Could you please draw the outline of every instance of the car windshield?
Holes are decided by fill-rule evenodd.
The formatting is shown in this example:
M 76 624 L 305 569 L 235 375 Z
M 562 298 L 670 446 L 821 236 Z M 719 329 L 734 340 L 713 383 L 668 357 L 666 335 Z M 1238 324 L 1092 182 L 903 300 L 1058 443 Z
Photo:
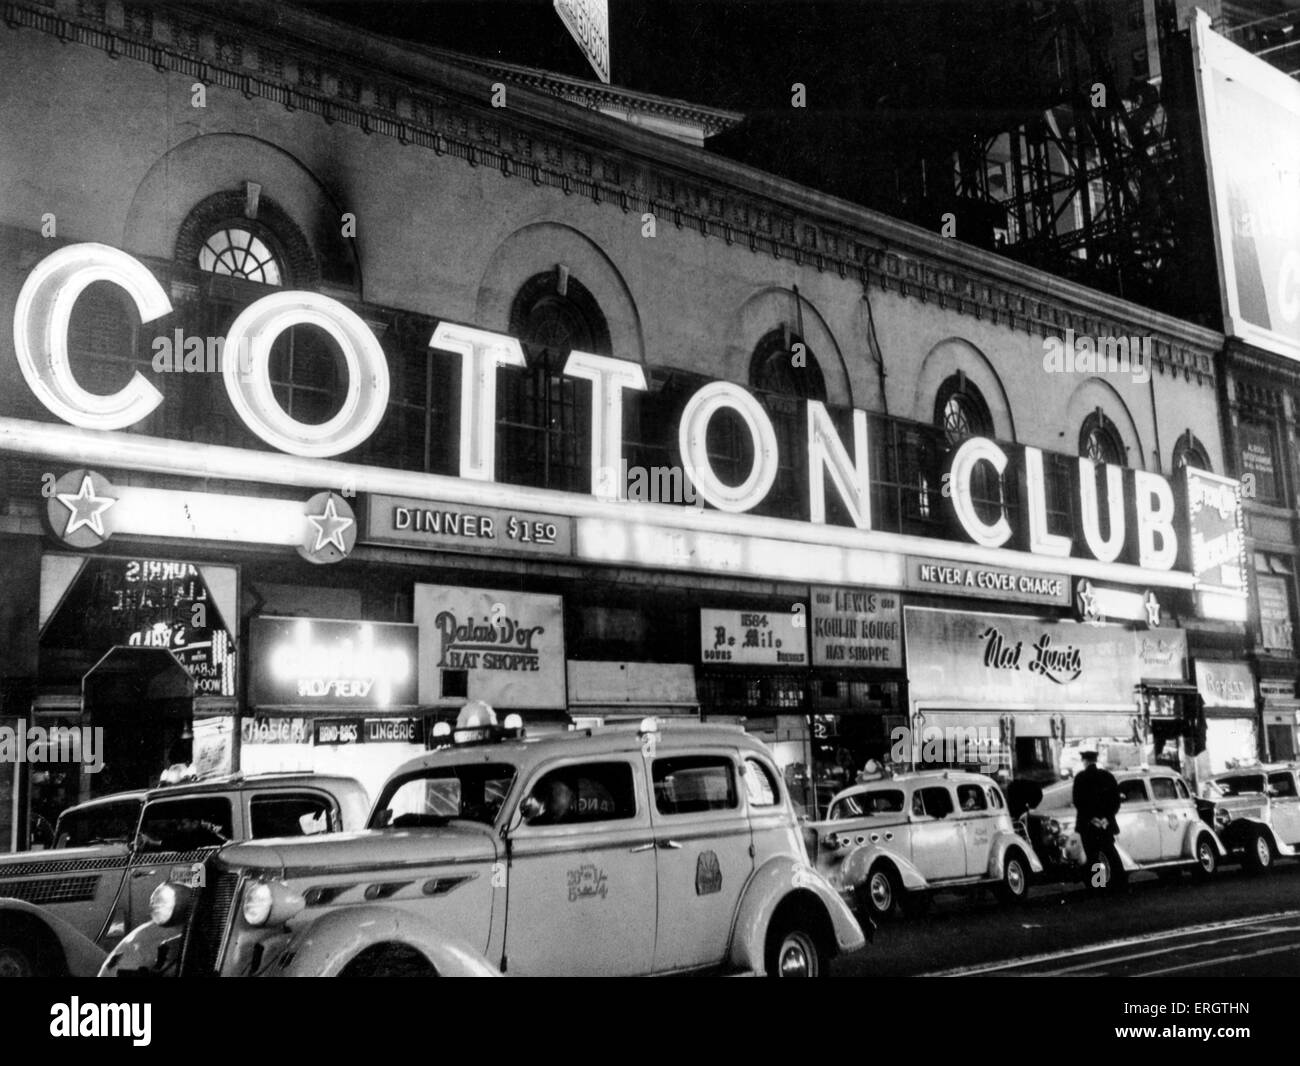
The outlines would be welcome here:
M 903 813 L 904 807 L 904 793 L 897 789 L 887 789 L 864 792 L 842 797 L 833 804 L 829 816 L 831 820 Z
M 107 804 L 93 807 L 67 810 L 60 817 L 56 828 L 54 848 L 68 848 L 130 842 L 134 838 L 143 801 L 136 801 Z
M 1220 779 L 1216 782 L 1226 796 L 1235 796 L 1253 793 L 1265 793 L 1265 780 L 1263 774 L 1250 774 Z
M 488 824 L 494 823 L 516 774 L 516 768 L 511 764 L 469 764 L 431 767 L 393 779 L 384 788 L 369 821 L 371 829 L 390 829 L 438 827 L 458 818 Z

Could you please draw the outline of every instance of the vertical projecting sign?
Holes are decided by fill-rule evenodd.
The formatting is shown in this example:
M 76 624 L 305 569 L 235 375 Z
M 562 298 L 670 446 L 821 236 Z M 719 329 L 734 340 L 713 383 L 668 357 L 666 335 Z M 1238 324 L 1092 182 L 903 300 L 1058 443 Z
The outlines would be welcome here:
M 583 51 L 601 81 L 608 84 L 610 80 L 609 27 L 608 0 L 554 0 L 554 6 L 568 30 Z

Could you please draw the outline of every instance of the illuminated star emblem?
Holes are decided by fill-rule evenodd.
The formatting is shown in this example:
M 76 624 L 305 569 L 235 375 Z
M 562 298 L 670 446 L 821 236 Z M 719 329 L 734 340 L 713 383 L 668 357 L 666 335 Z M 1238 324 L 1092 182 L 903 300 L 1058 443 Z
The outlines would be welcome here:
M 1147 615 L 1147 623 L 1149 627 L 1155 628 L 1160 625 L 1161 607 L 1159 602 L 1152 591 L 1148 591 L 1144 599 L 1144 605 Z
M 1089 619 L 1094 619 L 1098 617 L 1098 611 L 1095 592 L 1090 582 L 1086 580 L 1080 580 L 1076 590 L 1076 598 L 1078 609 L 1083 617 Z
M 343 539 L 343 533 L 354 524 L 354 519 L 338 514 L 334 497 L 330 496 L 327 500 L 322 514 L 317 516 L 308 515 L 307 519 L 316 527 L 316 537 L 313 552 L 319 552 L 327 545 L 332 545 L 345 555 L 348 549 Z
M 57 494 L 57 498 L 70 512 L 69 518 L 63 533 L 65 539 L 81 528 L 88 528 L 100 538 L 108 538 L 103 521 L 103 513 L 117 501 L 111 497 L 96 497 L 90 474 L 85 474 L 79 490 L 76 494 L 66 493 Z

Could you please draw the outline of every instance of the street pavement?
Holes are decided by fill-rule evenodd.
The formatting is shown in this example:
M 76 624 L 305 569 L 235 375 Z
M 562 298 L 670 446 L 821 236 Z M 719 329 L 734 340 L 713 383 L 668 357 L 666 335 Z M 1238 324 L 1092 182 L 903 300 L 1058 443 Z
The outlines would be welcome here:
M 1002 907 L 988 892 L 939 894 L 928 914 L 905 916 L 883 922 L 865 950 L 831 965 L 835 976 L 1111 975 L 1116 976 L 1300 976 L 1300 862 L 1283 860 L 1269 876 L 1253 877 L 1235 867 L 1223 867 L 1209 882 L 1196 882 L 1188 875 L 1166 882 L 1145 873 L 1132 876 L 1127 892 L 1097 897 L 1076 886 L 1037 885 L 1021 907 Z

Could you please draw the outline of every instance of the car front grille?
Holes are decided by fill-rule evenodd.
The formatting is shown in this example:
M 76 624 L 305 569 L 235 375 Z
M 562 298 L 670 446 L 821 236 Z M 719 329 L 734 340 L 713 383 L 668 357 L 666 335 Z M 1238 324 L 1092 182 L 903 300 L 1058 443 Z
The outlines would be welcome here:
M 239 872 L 209 868 L 207 885 L 201 889 L 189 925 L 181 966 L 181 976 L 216 976 L 219 952 L 235 904 L 240 877 Z

